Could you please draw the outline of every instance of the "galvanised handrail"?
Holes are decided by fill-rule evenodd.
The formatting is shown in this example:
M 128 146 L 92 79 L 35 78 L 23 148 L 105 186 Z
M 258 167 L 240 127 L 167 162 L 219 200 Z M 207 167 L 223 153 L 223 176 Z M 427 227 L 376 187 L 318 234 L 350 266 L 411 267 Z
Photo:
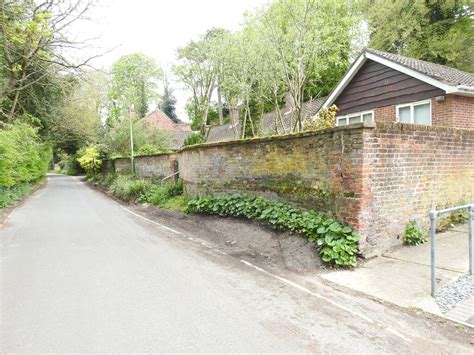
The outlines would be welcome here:
M 474 229 L 473 222 L 474 204 L 465 205 L 439 210 L 433 210 L 429 212 L 430 219 L 431 223 L 430 231 L 431 241 L 431 296 L 435 298 L 435 290 L 436 286 L 435 279 L 435 241 L 436 227 L 437 217 L 442 214 L 464 209 L 468 209 L 468 224 L 469 246 L 469 274 L 473 276 L 474 268 L 474 250 L 473 239 Z

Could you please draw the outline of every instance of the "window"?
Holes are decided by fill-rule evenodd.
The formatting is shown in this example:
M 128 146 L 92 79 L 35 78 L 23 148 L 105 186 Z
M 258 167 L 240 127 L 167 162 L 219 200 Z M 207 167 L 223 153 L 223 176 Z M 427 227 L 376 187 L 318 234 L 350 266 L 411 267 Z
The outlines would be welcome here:
M 339 126 L 363 122 L 372 122 L 374 114 L 373 111 L 366 111 L 368 112 L 355 113 L 345 116 L 336 117 L 336 125 Z
M 397 118 L 399 122 L 403 123 L 407 123 L 423 125 L 431 125 L 431 100 L 428 100 L 406 104 L 396 106 L 397 112 Z

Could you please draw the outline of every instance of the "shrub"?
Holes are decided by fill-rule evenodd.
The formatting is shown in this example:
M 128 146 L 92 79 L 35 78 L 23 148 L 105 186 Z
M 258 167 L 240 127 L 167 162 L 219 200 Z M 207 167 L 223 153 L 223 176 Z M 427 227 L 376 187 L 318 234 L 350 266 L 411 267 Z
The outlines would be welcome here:
M 138 179 L 132 176 L 124 175 L 111 175 L 103 178 L 101 185 L 107 188 L 116 196 L 121 199 L 128 201 L 135 201 L 141 203 L 147 203 L 161 206 L 167 203 L 171 198 L 181 195 L 183 189 L 181 181 L 170 183 L 163 186 L 158 185 L 148 180 Z
M 323 261 L 335 266 L 355 266 L 359 237 L 356 232 L 331 218 L 313 211 L 304 211 L 281 202 L 270 201 L 260 197 L 237 194 L 232 195 L 220 195 L 203 197 L 191 200 L 188 202 L 186 211 L 191 213 L 212 214 L 223 216 L 243 217 L 261 222 L 277 230 L 287 230 L 305 235 L 311 241 L 317 244 Z
M 416 221 L 412 221 L 407 224 L 404 235 L 404 242 L 408 245 L 418 245 L 423 243 L 427 241 L 427 233 L 420 228 L 416 223 Z
M 193 133 L 186 137 L 186 138 L 183 143 L 183 146 L 187 146 L 192 145 L 203 143 L 206 141 L 205 137 L 199 133 Z
M 45 175 L 52 155 L 50 146 L 42 141 L 37 133 L 38 129 L 33 127 L 26 123 L 21 123 L 17 121 L 11 124 L 4 124 L 0 123 L 0 186 L 9 188 L 19 184 L 24 184 L 36 181 Z
M 331 107 L 327 108 L 328 107 L 323 107 L 320 112 L 317 116 L 310 120 L 306 120 L 304 123 L 304 131 L 316 131 L 334 127 L 335 125 L 335 117 L 339 110 L 336 105 L 332 105 Z
M 0 208 L 3 208 L 20 199 L 24 196 L 28 194 L 33 188 L 35 184 L 29 183 L 22 183 L 14 186 L 10 188 L 0 187 Z
M 78 161 L 81 166 L 86 172 L 88 175 L 97 173 L 101 166 L 102 162 L 100 158 L 100 152 L 95 146 L 91 146 L 86 148 L 78 159 Z

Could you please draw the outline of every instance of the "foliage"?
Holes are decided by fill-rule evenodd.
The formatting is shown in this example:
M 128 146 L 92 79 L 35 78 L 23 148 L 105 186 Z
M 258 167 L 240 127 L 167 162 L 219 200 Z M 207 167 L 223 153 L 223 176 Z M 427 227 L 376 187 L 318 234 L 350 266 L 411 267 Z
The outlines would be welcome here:
M 116 175 L 112 174 L 110 175 L 98 177 L 101 186 L 108 189 L 117 197 L 130 202 L 147 203 L 166 208 L 177 209 L 184 209 L 183 203 L 187 200 L 182 196 L 183 188 L 182 181 L 170 182 L 162 186 L 156 184 L 149 180 L 144 180 L 128 175 Z
M 243 217 L 265 223 L 274 229 L 287 230 L 305 235 L 309 240 L 317 244 L 323 261 L 335 266 L 355 266 L 358 249 L 357 243 L 360 237 L 352 229 L 328 217 L 313 211 L 304 211 L 281 202 L 270 201 L 260 197 L 245 195 L 235 194 L 233 195 L 218 195 L 198 198 L 188 201 L 187 212 L 191 213 L 212 214 L 223 216 Z
M 19 200 L 30 193 L 38 184 L 34 182 L 29 182 L 27 183 L 21 183 L 9 188 L 1 187 L 0 185 L 0 208 L 6 207 Z
M 176 104 L 177 100 L 173 94 L 173 90 L 170 86 L 168 77 L 165 73 L 163 76 L 163 85 L 164 83 L 163 95 L 159 105 L 160 109 L 175 123 L 181 123 L 176 114 Z
M 423 243 L 427 241 L 427 233 L 420 228 L 416 223 L 416 221 L 412 221 L 407 224 L 404 235 L 404 242 L 408 245 L 418 245 Z
M 140 120 L 132 119 L 134 151 L 138 154 L 151 154 L 169 150 L 170 135 L 166 132 L 152 126 L 144 124 L 144 122 Z M 130 156 L 130 128 L 128 118 L 112 122 L 111 126 L 106 129 L 103 134 L 103 141 L 106 148 L 105 149 L 109 156 Z
M 199 133 L 193 133 L 186 137 L 186 138 L 183 143 L 183 146 L 188 146 L 203 143 L 206 141 L 205 137 L 203 136 Z
M 468 221 L 468 211 L 466 209 L 453 211 L 446 216 L 439 218 L 436 228 L 436 232 L 441 232 L 449 229 L 457 225 L 464 223 Z M 467 203 L 464 201 L 462 201 L 457 204 L 460 205 L 464 205 Z
M 56 114 L 51 117 L 49 123 L 49 130 L 50 136 L 54 143 L 55 152 L 60 150 L 69 154 L 73 154 L 78 150 L 83 147 L 93 143 L 97 143 L 99 139 L 99 133 L 102 126 L 101 118 L 105 105 L 105 88 L 107 81 L 103 74 L 99 72 L 89 72 L 80 79 L 71 79 L 68 90 L 65 94 L 60 106 L 58 108 Z
M 174 67 L 174 73 L 179 79 L 193 94 L 194 108 L 200 118 L 200 122 L 199 129 L 201 134 L 205 134 L 205 128 L 208 123 L 208 112 L 211 99 L 215 86 L 217 77 L 216 64 L 211 57 L 214 48 L 213 45 L 215 36 L 215 32 L 211 30 L 197 41 L 192 41 L 184 47 L 178 49 L 178 56 L 179 64 Z
M 337 105 L 333 105 L 328 108 L 324 106 L 316 117 L 310 120 L 306 120 L 304 123 L 304 131 L 316 131 L 334 127 L 335 125 L 335 118 L 337 114 L 338 110 Z
M 364 16 L 367 20 L 371 33 L 369 45 L 374 48 L 453 67 L 470 72 L 474 72 L 474 22 L 472 2 L 456 0 L 443 1 L 407 0 L 394 1 L 390 0 L 363 0 L 363 6 Z
M 98 172 L 101 166 L 102 162 L 100 158 L 101 155 L 99 150 L 94 146 L 89 146 L 79 153 L 80 155 L 78 161 L 81 167 L 86 171 L 88 175 L 95 174 Z
M 140 119 L 146 115 L 151 104 L 156 103 L 157 99 L 156 89 L 158 81 L 162 77 L 162 72 L 158 67 L 154 59 L 141 53 L 136 53 L 123 56 L 112 65 L 112 77 L 110 87 L 108 92 L 109 110 L 108 124 L 110 125 L 128 115 L 129 108 L 133 105 Z
M 77 58 L 78 51 L 85 49 L 85 44 L 77 39 L 71 40 L 69 35 L 72 24 L 85 17 L 91 6 L 91 1 L 72 0 L 67 2 L 59 0 L 50 0 L 39 2 L 28 0 L 19 0 L 15 1 L 1 1 L 0 10 L 0 120 L 11 121 L 26 114 L 37 117 L 41 121 L 44 132 L 48 130 L 48 120 L 53 117 L 61 103 L 63 95 L 68 89 L 68 78 L 80 72 L 82 67 L 87 64 L 90 58 L 81 61 L 71 62 L 64 54 Z
M 9 188 L 16 185 L 35 181 L 45 175 L 52 155 L 50 146 L 46 143 L 42 142 L 38 135 L 38 128 L 35 128 L 28 124 L 19 121 L 15 121 L 10 124 L 3 124 L 0 130 L 0 186 Z

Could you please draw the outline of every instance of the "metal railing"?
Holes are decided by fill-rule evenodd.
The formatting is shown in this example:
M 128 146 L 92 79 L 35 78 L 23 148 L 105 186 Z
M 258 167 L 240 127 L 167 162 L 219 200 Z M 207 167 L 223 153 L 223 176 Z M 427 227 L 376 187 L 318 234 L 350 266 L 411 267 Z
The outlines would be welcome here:
M 160 185 L 163 185 L 164 181 L 172 177 L 179 175 L 179 171 L 178 171 L 174 173 L 169 175 L 162 179 L 161 180 Z
M 474 229 L 473 222 L 474 204 L 465 205 L 439 210 L 433 210 L 429 212 L 430 219 L 431 223 L 430 231 L 431 247 L 431 296 L 435 296 L 436 281 L 435 276 L 435 245 L 436 225 L 437 219 L 439 215 L 459 210 L 466 209 L 468 210 L 468 224 L 469 246 L 469 274 L 473 276 L 474 268 L 474 250 L 473 239 Z

